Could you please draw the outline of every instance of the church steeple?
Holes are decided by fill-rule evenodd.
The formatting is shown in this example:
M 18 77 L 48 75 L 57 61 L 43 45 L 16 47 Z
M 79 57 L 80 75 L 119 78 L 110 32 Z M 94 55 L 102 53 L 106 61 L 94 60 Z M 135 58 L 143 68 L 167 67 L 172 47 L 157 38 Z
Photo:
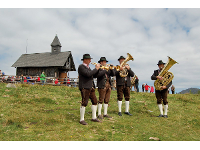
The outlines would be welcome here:
M 51 48 L 51 53 L 57 53 L 61 52 L 61 47 L 62 47 L 57 35 L 57 33 L 52 43 L 51 44 L 52 50 Z

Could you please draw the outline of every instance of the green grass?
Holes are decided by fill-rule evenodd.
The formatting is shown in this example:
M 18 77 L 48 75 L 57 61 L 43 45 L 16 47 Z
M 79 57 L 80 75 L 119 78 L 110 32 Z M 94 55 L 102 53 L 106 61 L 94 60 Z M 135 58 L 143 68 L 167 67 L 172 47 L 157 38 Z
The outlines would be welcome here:
M 169 109 L 168 114 L 169 118 L 158 118 L 155 116 L 159 115 L 159 111 L 157 107 L 155 95 L 151 93 L 139 93 L 131 92 L 130 111 L 134 116 L 128 116 L 123 113 L 121 117 L 117 115 L 118 111 L 117 99 L 117 95 L 116 91 L 112 91 L 108 110 L 108 114 L 114 118 L 110 119 L 105 118 L 102 123 L 91 122 L 91 101 L 86 108 L 85 121 L 89 124 L 86 126 L 79 124 L 80 114 L 80 107 L 81 97 L 79 89 L 62 86 L 21 85 L 19 83 L 16 88 L 6 88 L 6 84 L 0 83 L 0 141 L 152 141 L 151 137 L 156 137 L 163 141 L 200 141 L 200 95 L 184 94 L 168 95 Z M 125 104 L 123 99 L 122 110 L 123 112 L 125 109 Z M 98 99 L 98 93 L 96 89 L 96 94 Z

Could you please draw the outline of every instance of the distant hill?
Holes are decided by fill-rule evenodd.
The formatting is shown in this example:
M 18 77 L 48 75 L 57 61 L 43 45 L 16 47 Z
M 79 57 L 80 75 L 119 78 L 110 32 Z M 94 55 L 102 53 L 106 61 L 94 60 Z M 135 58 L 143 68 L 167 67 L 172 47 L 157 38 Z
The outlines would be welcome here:
M 189 88 L 185 90 L 182 90 L 179 94 L 191 93 L 190 92 L 193 94 L 198 94 L 199 91 L 200 93 L 200 89 L 196 88 Z

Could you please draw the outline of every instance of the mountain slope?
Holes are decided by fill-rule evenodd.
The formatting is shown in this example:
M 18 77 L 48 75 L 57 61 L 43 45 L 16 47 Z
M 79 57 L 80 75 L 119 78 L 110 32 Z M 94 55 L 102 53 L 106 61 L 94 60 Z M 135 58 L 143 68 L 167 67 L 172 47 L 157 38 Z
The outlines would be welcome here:
M 187 93 L 198 94 L 199 91 L 200 93 L 200 89 L 196 88 L 189 88 L 185 90 L 183 90 L 178 94 L 183 94 Z

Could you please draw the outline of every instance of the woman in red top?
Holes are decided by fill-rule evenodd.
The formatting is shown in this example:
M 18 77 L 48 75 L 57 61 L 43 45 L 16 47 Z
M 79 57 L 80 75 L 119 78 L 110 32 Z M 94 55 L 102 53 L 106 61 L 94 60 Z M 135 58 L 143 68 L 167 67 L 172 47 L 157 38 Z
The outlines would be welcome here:
M 150 93 L 153 93 L 154 91 L 154 87 L 152 86 L 151 85 Z
M 37 80 L 37 82 L 40 82 L 40 77 L 38 77 Z
M 68 87 L 70 84 L 70 79 L 68 77 L 67 82 Z
M 27 82 L 26 77 L 24 77 L 24 82 Z
M 58 79 L 56 79 L 55 82 L 55 84 L 58 84 Z
M 150 86 L 146 84 L 145 87 L 145 91 L 148 92 L 148 90 L 150 87 Z

